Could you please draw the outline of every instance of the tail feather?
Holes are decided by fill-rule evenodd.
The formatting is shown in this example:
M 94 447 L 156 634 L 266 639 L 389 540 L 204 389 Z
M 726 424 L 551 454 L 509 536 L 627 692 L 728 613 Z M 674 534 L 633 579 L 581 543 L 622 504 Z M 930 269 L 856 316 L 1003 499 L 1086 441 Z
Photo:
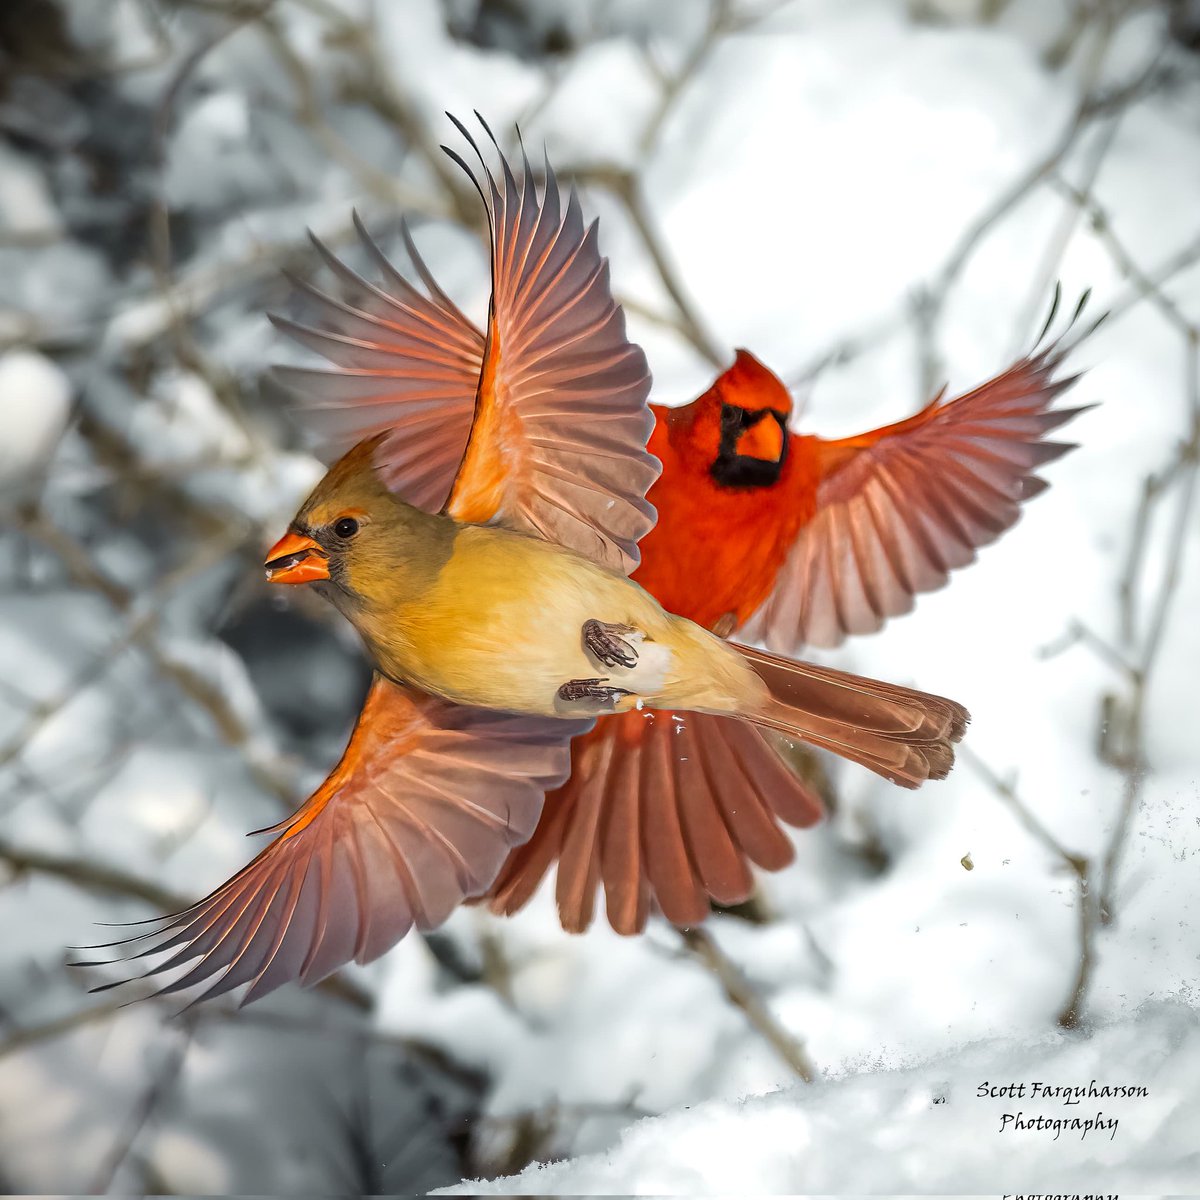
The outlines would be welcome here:
M 758 711 L 742 714 L 749 722 L 804 740 L 864 766 L 900 786 L 916 788 L 929 779 L 944 779 L 954 763 L 953 745 L 962 739 L 970 716 L 964 707 L 946 698 L 807 663 L 798 662 L 732 643 L 767 686 L 768 697 Z
M 654 909 L 681 927 L 703 921 L 713 901 L 729 905 L 745 901 L 753 892 L 752 866 L 778 871 L 793 859 L 793 847 L 781 824 L 807 828 L 820 819 L 824 808 L 817 789 L 781 756 L 773 735 L 736 720 L 702 712 L 633 711 L 601 719 L 591 732 L 572 741 L 571 776 L 548 797 L 533 839 L 514 850 L 487 897 L 492 911 L 511 915 L 527 902 L 557 858 L 557 905 L 564 929 L 574 933 L 586 929 L 593 919 L 597 884 L 603 883 L 608 920 L 617 933 L 634 934 L 642 930 Z

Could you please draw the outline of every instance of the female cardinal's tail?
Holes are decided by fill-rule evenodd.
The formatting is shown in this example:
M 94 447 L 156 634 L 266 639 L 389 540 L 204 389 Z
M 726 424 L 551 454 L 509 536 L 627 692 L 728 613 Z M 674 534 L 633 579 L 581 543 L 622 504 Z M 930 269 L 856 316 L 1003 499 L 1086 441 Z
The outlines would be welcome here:
M 732 643 L 768 687 L 769 697 L 758 711 L 741 714 L 750 722 L 808 742 L 859 763 L 902 787 L 917 788 L 928 779 L 944 779 L 954 763 L 953 745 L 962 739 L 970 716 L 965 708 L 949 699 L 807 663 L 797 662 Z

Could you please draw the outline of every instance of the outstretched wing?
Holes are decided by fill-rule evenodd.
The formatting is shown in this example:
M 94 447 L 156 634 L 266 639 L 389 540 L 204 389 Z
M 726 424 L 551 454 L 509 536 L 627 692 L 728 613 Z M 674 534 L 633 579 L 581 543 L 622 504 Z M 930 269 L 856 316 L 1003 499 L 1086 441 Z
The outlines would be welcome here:
M 771 736 L 745 723 L 703 713 L 635 712 L 603 718 L 591 732 L 573 741 L 571 778 L 547 798 L 545 811 L 532 838 L 512 853 L 488 895 L 492 911 L 511 915 L 527 902 L 550 867 L 557 861 L 557 900 L 561 923 L 568 932 L 582 932 L 592 921 L 597 884 L 604 883 L 608 921 L 619 934 L 640 933 L 655 905 L 675 925 L 703 922 L 713 901 L 729 905 L 747 900 L 753 889 L 752 864 L 775 871 L 790 863 L 794 850 L 779 822 L 801 827 L 813 825 L 824 813 L 820 796 L 785 763 Z
M 153 931 L 117 944 L 139 958 L 171 952 L 146 975 L 156 975 L 199 960 L 161 990 L 166 994 L 210 982 L 198 1000 L 249 984 L 241 1003 L 258 998 L 292 979 L 311 984 L 351 960 L 367 963 L 394 945 L 414 925 L 425 931 L 441 923 L 463 899 L 481 894 L 491 885 L 509 850 L 531 836 L 541 811 L 544 791 L 562 782 L 569 767 L 568 739 L 588 728 L 588 723 L 524 717 L 450 704 L 376 677 L 343 759 L 313 796 L 293 816 L 269 830 L 278 836 L 254 860 L 205 899 L 181 913 L 156 921 Z
M 305 421 L 323 436 L 330 457 L 338 457 L 358 441 L 385 432 L 374 459 L 386 485 L 416 507 L 439 512 L 447 499 L 468 442 L 484 354 L 484 336 L 437 285 L 417 251 L 405 223 L 400 223 L 408 254 L 429 295 L 411 284 L 387 259 L 355 214 L 354 220 L 360 241 L 386 283 L 382 287 L 370 282 L 343 263 L 314 236 L 312 242 L 346 292 L 340 300 L 293 276 L 292 281 L 322 319 L 319 325 L 305 324 L 272 314 L 271 321 L 284 332 L 337 365 L 337 370 L 275 367 L 276 378 L 303 399 Z
M 598 253 L 596 223 L 584 228 L 574 188 L 563 209 L 558 183 L 547 162 L 541 198 L 526 156 L 520 185 L 503 157 L 499 187 L 467 129 L 455 121 L 481 162 L 482 182 L 455 152 L 446 150 L 473 178 L 487 208 L 492 248 L 492 297 L 485 352 L 470 440 L 446 509 L 456 519 L 483 524 L 496 519 L 572 548 L 612 568 L 629 572 L 638 564 L 637 542 L 654 524 L 654 511 L 644 498 L 661 467 L 645 448 L 653 423 L 646 401 L 651 380 L 643 352 L 626 338 L 623 312 L 612 297 L 607 261 Z
M 1054 378 L 1067 352 L 1055 342 L 974 390 L 946 403 L 940 396 L 913 417 L 857 437 L 822 442 L 818 448 L 822 471 L 815 516 L 800 530 L 777 575 L 771 592 L 740 632 L 780 653 L 792 653 L 802 646 L 834 647 L 848 635 L 875 632 L 889 618 L 911 611 L 917 594 L 943 587 L 950 571 L 974 561 L 977 548 L 992 542 L 1017 521 L 1023 503 L 1049 486 L 1034 472 L 1074 446 L 1043 439 L 1085 408 L 1048 409 L 1058 395 L 1073 384 L 1078 376 Z

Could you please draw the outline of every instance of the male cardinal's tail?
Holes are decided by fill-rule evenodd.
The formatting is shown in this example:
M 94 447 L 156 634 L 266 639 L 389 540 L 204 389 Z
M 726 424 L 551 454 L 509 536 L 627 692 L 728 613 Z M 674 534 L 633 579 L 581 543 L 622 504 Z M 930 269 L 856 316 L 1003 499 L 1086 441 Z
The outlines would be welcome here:
M 744 902 L 754 891 L 752 865 L 777 871 L 793 860 L 793 846 L 780 825 L 812 826 L 823 814 L 821 795 L 781 755 L 776 734 L 705 712 L 632 711 L 600 719 L 593 730 L 571 742 L 571 777 L 548 796 L 533 839 L 513 851 L 488 895 L 492 911 L 509 915 L 526 904 L 553 863 L 558 860 L 556 893 L 561 922 L 568 932 L 582 932 L 592 921 L 598 884 L 602 883 L 611 927 L 621 934 L 640 933 L 655 908 L 674 924 L 685 926 L 702 922 L 710 910 L 710 899 L 726 905 Z
M 927 779 L 944 779 L 954 763 L 953 744 L 962 739 L 970 714 L 960 705 L 945 698 L 807 663 L 798 662 L 730 643 L 750 664 L 769 689 L 769 697 L 759 711 L 742 714 L 750 722 L 801 739 L 859 763 L 902 787 L 917 788 Z

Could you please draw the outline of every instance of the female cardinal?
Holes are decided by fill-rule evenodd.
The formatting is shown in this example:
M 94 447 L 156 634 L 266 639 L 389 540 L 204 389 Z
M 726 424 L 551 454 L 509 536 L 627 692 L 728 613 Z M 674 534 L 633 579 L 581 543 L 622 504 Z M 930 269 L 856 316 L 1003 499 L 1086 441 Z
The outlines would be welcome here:
M 670 610 L 724 636 L 736 633 L 782 652 L 838 645 L 847 634 L 870 632 L 912 608 L 917 594 L 938 588 L 1018 519 L 1021 503 L 1047 486 L 1034 472 L 1072 447 L 1045 437 L 1082 409 L 1049 409 L 1073 380 L 1056 375 L 1067 352 L 1061 339 L 1041 346 L 1057 311 L 1058 292 L 1037 349 L 982 386 L 949 402 L 940 395 L 908 419 L 855 437 L 829 440 L 790 431 L 791 398 L 781 381 L 745 349 L 699 400 L 680 408 L 655 407 L 649 448 L 664 468 L 647 493 L 659 520 L 640 542 L 641 561 L 631 576 Z M 781 823 L 811 826 L 823 813 L 819 796 L 781 762 L 776 745 L 758 729 L 705 715 L 635 712 L 606 717 L 572 743 L 570 778 L 549 797 L 534 836 L 514 851 L 487 897 L 493 911 L 511 913 L 522 906 L 557 859 L 557 903 L 564 928 L 578 932 L 590 924 L 598 882 L 604 884 L 609 921 L 621 933 L 638 932 L 655 906 L 678 925 L 702 921 L 712 901 L 736 904 L 752 891 L 751 865 L 781 869 L 794 855 Z M 275 319 L 280 328 L 337 364 L 336 371 L 285 370 L 285 381 L 310 400 L 309 419 L 338 446 L 379 434 L 377 456 L 388 485 L 418 506 L 437 511 L 468 443 L 477 387 L 491 343 L 439 289 L 402 224 L 405 245 L 428 296 L 406 281 L 359 225 L 363 246 L 386 283 L 377 288 L 317 246 L 349 295 L 343 302 L 298 281 L 323 314 L 319 327 Z M 513 254 L 526 257 L 536 232 L 531 226 L 516 231 Z M 572 207 L 566 221 L 584 243 L 579 217 Z M 510 304 L 498 281 L 494 310 Z
M 323 478 L 267 558 L 267 574 L 272 583 L 315 584 L 356 627 L 381 675 L 451 702 L 538 717 L 578 718 L 658 707 L 734 717 L 826 746 L 910 786 L 946 774 L 953 759 L 949 742 L 962 735 L 967 714 L 954 702 L 764 654 L 720 639 L 686 618 L 672 615 L 628 576 L 571 548 L 574 531 L 560 544 L 499 524 L 463 523 L 463 503 L 478 490 L 470 450 L 443 513 L 426 514 L 387 489 L 375 465 L 379 436 L 355 445 Z M 514 434 L 510 450 L 541 437 L 547 463 L 556 466 L 576 453 L 567 442 L 552 442 L 528 415 L 532 428 Z M 526 484 L 517 476 L 500 483 L 501 504 L 488 516 L 519 523 L 517 495 Z M 576 545 L 598 550 L 608 531 L 581 526 Z M 604 486 L 603 476 L 580 459 L 576 479 L 590 489 Z M 499 463 L 480 454 L 476 470 L 495 471 Z M 610 495 L 636 512 L 627 489 Z M 500 407 L 501 387 L 482 403 Z M 644 450 L 632 442 L 626 453 L 644 457 Z
M 216 978 L 205 996 L 248 983 L 245 1002 L 294 977 L 311 982 L 352 957 L 367 962 L 415 924 L 427 929 L 492 883 L 506 849 L 530 836 L 542 790 L 563 781 L 569 738 L 587 729 L 589 716 L 661 707 L 729 717 L 831 749 L 907 787 L 947 774 L 968 717 L 953 701 L 735 646 L 664 608 L 626 574 L 654 517 L 643 496 L 659 469 L 647 452 L 649 378 L 643 355 L 627 341 L 592 227 L 584 233 L 574 193 L 561 216 L 558 189 L 549 165 L 540 202 L 527 160 L 520 187 L 505 161 L 501 190 L 464 126 L 459 126 L 483 164 L 492 251 L 493 293 L 486 340 L 473 379 L 474 414 L 460 442 L 451 435 L 455 386 L 469 360 L 453 306 L 431 285 L 436 302 L 399 283 L 397 300 L 363 283 L 367 295 L 389 307 L 386 325 L 365 310 L 330 300 L 343 332 L 292 331 L 358 363 L 330 379 L 340 395 L 364 397 L 385 388 L 399 419 L 359 440 L 327 473 L 266 559 L 271 581 L 318 587 L 358 629 L 379 671 L 347 751 L 329 778 L 249 866 L 199 904 L 134 940 L 143 955 L 174 950 L 151 974 L 200 959 L 164 992 Z M 419 362 L 378 366 L 379 346 L 358 335 L 382 327 Z

